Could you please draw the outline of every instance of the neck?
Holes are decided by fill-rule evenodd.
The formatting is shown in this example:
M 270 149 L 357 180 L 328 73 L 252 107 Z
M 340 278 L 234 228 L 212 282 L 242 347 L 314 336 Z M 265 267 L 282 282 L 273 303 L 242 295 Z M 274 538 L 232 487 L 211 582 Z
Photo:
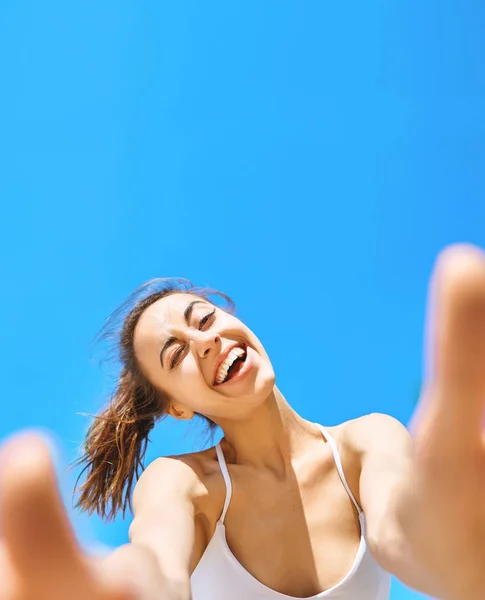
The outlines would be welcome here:
M 238 464 L 243 464 L 268 468 L 278 473 L 284 473 L 295 458 L 302 454 L 310 441 L 316 437 L 321 435 L 310 422 L 305 420 L 292 409 L 279 390 L 275 386 L 272 392 L 265 402 L 246 419 L 235 421 L 226 421 L 220 424 L 224 432 L 224 438 L 232 449 L 234 461 Z

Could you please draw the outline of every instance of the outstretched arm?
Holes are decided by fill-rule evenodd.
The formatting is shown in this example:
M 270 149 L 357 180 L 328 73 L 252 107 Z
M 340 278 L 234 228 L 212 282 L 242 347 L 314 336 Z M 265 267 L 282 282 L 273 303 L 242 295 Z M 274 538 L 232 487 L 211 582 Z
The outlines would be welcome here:
M 413 587 L 445 600 L 477 600 L 483 598 L 485 587 L 485 449 L 483 430 L 485 402 L 485 255 L 478 249 L 469 245 L 448 248 L 439 258 L 431 282 L 427 338 L 427 371 L 423 394 L 413 420 L 413 444 L 399 425 L 389 425 L 382 435 L 377 426 L 374 441 L 371 435 L 362 440 L 361 498 L 364 510 L 369 516 L 369 536 L 376 556 L 385 567 Z
M 366 517 L 367 533 L 367 540 L 370 550 L 380 565 L 410 587 L 431 596 L 438 597 L 441 588 L 427 570 L 419 561 L 400 521 L 400 515 L 412 481 L 413 463 L 413 444 L 410 434 L 400 422 L 390 416 L 381 414 L 371 414 L 349 423 L 349 434 L 356 449 L 361 457 L 361 472 L 359 486 L 360 501 Z M 411 506 L 404 506 L 404 510 L 409 510 Z
M 166 583 L 166 588 L 170 593 L 170 600 L 190 600 L 190 575 L 195 536 L 195 514 L 194 499 L 206 490 L 193 470 L 181 460 L 163 457 L 156 460 L 145 470 L 136 486 L 133 497 L 134 517 L 129 533 L 131 542 L 150 550 L 156 558 Z
M 159 559 L 150 547 L 135 543 L 123 546 L 104 559 L 93 559 L 82 552 L 78 545 L 59 496 L 54 471 L 46 445 L 34 435 L 22 435 L 6 444 L 0 452 L 0 506 L 2 541 L 0 547 L 0 599 L 5 600 L 111 600 L 190 600 L 190 591 L 178 595 L 170 590 L 170 583 L 160 567 Z

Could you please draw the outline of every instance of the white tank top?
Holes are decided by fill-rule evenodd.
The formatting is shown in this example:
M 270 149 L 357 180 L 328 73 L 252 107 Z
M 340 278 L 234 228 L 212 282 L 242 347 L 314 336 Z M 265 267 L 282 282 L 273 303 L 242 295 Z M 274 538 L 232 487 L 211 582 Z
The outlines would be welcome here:
M 231 552 L 226 540 L 224 521 L 232 495 L 231 481 L 221 447 L 217 445 L 216 450 L 219 463 L 226 485 L 226 497 L 222 513 L 212 538 L 191 577 L 192 600 L 303 600 L 276 591 L 263 584 L 246 570 Z M 379 566 L 371 554 L 366 543 L 365 530 L 365 518 L 348 485 L 344 475 L 341 460 L 335 442 L 325 428 L 319 425 L 323 435 L 329 443 L 341 481 L 358 512 L 361 531 L 360 543 L 353 563 L 348 573 L 338 584 L 304 600 L 388 600 L 390 591 L 390 575 Z

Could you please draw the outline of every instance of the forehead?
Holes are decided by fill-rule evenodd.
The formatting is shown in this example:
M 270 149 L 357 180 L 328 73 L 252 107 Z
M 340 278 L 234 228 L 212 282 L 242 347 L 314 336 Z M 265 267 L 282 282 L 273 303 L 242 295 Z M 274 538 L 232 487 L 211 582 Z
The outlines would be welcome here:
M 185 323 L 184 313 L 188 305 L 195 300 L 208 304 L 203 298 L 189 293 L 176 293 L 160 299 L 155 302 L 146 309 L 141 316 L 135 330 L 134 339 L 135 346 L 152 341 L 159 341 L 161 336 L 167 335 L 172 327 L 183 327 Z M 198 305 L 195 305 L 194 311 Z

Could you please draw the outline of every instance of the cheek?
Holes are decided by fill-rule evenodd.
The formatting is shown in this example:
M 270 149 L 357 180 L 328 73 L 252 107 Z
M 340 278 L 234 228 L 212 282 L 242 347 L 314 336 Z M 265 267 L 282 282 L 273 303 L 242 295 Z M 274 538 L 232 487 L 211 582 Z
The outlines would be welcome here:
M 200 394 L 203 389 L 207 389 L 207 385 L 193 357 L 187 356 L 178 369 L 176 374 L 174 376 L 174 386 L 184 398 L 193 398 L 194 392 Z

